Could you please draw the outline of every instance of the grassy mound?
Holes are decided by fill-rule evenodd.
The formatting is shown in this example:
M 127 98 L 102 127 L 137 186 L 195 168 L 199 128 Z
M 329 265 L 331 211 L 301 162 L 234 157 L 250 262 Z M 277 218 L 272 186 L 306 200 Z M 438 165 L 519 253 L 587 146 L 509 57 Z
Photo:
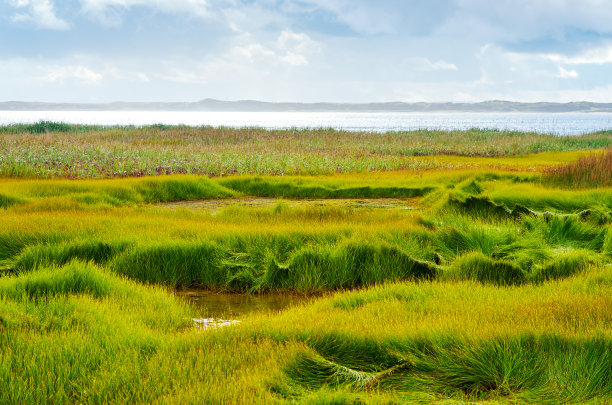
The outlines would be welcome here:
M 240 178 L 223 180 L 219 181 L 220 184 L 230 189 L 249 195 L 268 197 L 301 198 L 381 198 L 418 197 L 426 195 L 435 188 L 430 186 L 418 187 L 384 187 L 368 186 L 340 187 L 318 186 L 310 184 L 295 184 L 295 182 L 281 180 L 270 178 L 266 179 L 258 177 L 249 177 L 247 178 Z
M 19 203 L 23 201 L 19 199 L 14 197 L 2 194 L 0 194 L 0 209 L 9 207 Z
M 524 283 L 526 279 L 524 272 L 517 266 L 511 262 L 499 261 L 490 258 L 479 252 L 472 252 L 457 259 L 453 264 L 451 268 L 445 276 L 455 280 L 473 280 L 485 283 L 490 283 L 498 285 L 515 285 Z

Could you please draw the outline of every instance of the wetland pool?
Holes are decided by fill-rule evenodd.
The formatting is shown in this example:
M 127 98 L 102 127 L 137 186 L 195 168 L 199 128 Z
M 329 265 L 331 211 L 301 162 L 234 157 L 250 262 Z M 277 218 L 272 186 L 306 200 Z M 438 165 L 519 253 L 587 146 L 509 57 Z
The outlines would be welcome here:
M 258 295 L 252 294 L 215 293 L 207 290 L 188 289 L 175 291 L 177 295 L 185 299 L 195 310 L 195 314 L 203 319 L 209 319 L 238 320 L 248 314 L 255 312 L 262 312 L 279 311 L 287 308 L 291 306 L 300 304 L 317 298 L 316 296 L 308 295 L 275 293 Z

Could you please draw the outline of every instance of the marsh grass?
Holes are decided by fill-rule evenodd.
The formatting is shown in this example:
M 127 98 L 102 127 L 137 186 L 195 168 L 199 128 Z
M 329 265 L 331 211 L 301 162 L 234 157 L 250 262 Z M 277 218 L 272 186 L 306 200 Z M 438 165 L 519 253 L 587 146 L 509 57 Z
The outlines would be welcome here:
M 300 353 L 287 368 L 287 374 L 292 381 L 313 390 L 325 387 L 341 387 L 359 391 L 367 390 L 374 391 L 384 390 L 437 392 L 446 394 L 457 400 L 472 401 L 505 398 L 521 403 L 550 403 L 584 401 L 610 396 L 612 388 L 604 376 L 610 362 L 609 343 L 595 339 L 587 342 L 568 341 L 551 336 L 522 336 L 511 339 L 495 339 L 484 342 L 462 341 L 441 337 L 431 342 L 407 341 L 403 343 L 404 349 L 395 351 L 395 364 L 377 372 L 370 372 L 352 368 L 331 361 L 320 355 L 309 352 Z M 597 376 L 590 381 L 577 384 L 570 377 L 581 373 L 581 366 L 587 375 Z M 372 367 L 381 365 L 373 359 L 379 356 L 373 355 Z M 356 349 L 352 356 L 364 355 Z M 559 373 L 559 367 L 563 367 L 563 373 Z
M 607 151 L 580 158 L 577 162 L 554 166 L 545 171 L 547 182 L 558 186 L 572 188 L 578 187 L 583 188 L 608 187 L 612 186 L 612 148 L 609 148 Z
M 521 284 L 526 281 L 526 276 L 522 269 L 514 263 L 501 260 L 495 260 L 487 256 L 480 252 L 472 252 L 457 259 L 453 264 L 447 275 L 450 279 L 467 280 L 471 280 L 505 286 L 512 285 Z
M 225 179 L 219 182 L 222 186 L 245 194 L 266 197 L 301 198 L 401 198 L 421 197 L 435 189 L 435 186 L 407 187 L 378 187 L 369 185 L 336 187 L 327 185 L 316 185 L 311 182 L 304 184 L 298 184 L 294 181 L 285 181 L 275 178 L 246 177 L 248 178 Z
M 471 169 L 332 174 L 323 176 L 242 176 L 215 179 L 199 176 L 173 176 L 103 180 L 0 180 L 0 196 L 8 197 L 0 216 L 0 403 L 342 403 L 479 402 L 502 403 L 606 403 L 612 401 L 612 267 L 612 193 L 609 188 L 573 190 L 542 184 L 540 174 L 511 171 L 526 165 L 549 165 L 542 155 L 522 157 L 486 158 L 444 157 L 465 165 L 487 158 L 496 170 Z M 119 142 L 138 148 L 148 142 L 170 157 L 165 146 L 205 144 L 211 147 L 251 146 L 259 136 L 277 146 L 289 135 L 282 131 L 176 128 L 73 129 L 32 135 L 33 127 L 0 135 L 2 142 L 13 142 L 33 136 L 51 146 L 60 140 L 85 145 Z M 278 312 L 253 313 L 240 318 L 241 323 L 213 330 L 193 328 L 194 309 L 171 292 L 173 287 L 199 286 L 217 292 L 312 292 L 318 298 Z M 231 198 L 245 194 L 300 198 L 379 197 L 414 196 L 405 204 L 415 209 L 301 205 L 282 201 L 266 207 L 231 205 L 214 211 L 195 208 L 168 209 L 158 202 Z M 293 142 L 313 141 L 310 150 L 343 142 L 343 133 L 332 131 L 322 140 L 303 130 Z M 454 145 L 460 154 L 462 142 L 494 142 L 488 137 L 516 135 L 465 133 Z M 400 142 L 384 152 L 391 153 L 411 134 L 378 134 L 379 139 Z M 560 144 L 577 149 L 596 138 L 579 137 Z M 266 172 L 280 162 L 269 156 L 268 166 L 248 166 L 247 171 Z M 578 152 L 547 157 L 556 163 L 579 158 Z M 352 141 L 368 145 L 371 134 L 354 134 Z M 316 167 L 338 169 L 335 156 Z M 450 134 L 423 132 L 440 141 Z M 503 158 L 524 162 L 509 169 Z M 100 177 L 102 172 L 91 171 L 75 177 Z M 239 172 L 245 160 L 228 162 Z M 522 134 L 517 136 L 528 148 L 530 136 Z
M 136 179 L 68 181 L 6 181 L 0 184 L 0 189 L 23 201 L 5 209 L 0 266 L 3 272 L 23 273 L 53 264 L 61 265 L 75 259 L 95 262 L 109 267 L 118 273 L 143 282 L 179 287 L 201 287 L 219 290 L 258 293 L 293 290 L 314 291 L 353 288 L 400 280 L 445 278 L 506 285 L 539 282 L 580 273 L 587 263 L 600 262 L 599 254 L 609 252 L 609 214 L 599 209 L 612 195 L 606 192 L 565 191 L 556 198 L 588 209 L 569 214 L 532 210 L 533 206 L 541 207 L 542 202 L 537 200 L 539 187 L 522 176 L 477 172 L 440 176 L 434 172 L 431 179 L 390 173 L 369 179 L 339 176 L 321 178 L 322 186 L 316 187 L 317 178 L 247 178 L 216 180 L 188 176 Z M 398 193 L 413 192 L 417 183 L 434 184 L 437 186 L 423 186 L 430 194 L 419 203 L 420 211 L 392 209 L 351 209 L 340 207 L 290 206 L 282 201 L 271 207 L 229 206 L 215 213 L 195 210 L 166 210 L 143 203 L 204 198 L 228 198 L 242 193 L 279 196 L 292 195 L 307 197 L 315 195 L 329 198 L 366 191 L 371 195 L 397 197 Z M 532 200 L 519 200 L 529 205 L 508 207 L 501 196 L 505 189 L 523 191 L 512 195 L 516 200 L 533 193 Z M 558 257 L 567 259 L 565 264 L 553 262 Z M 398 180 L 404 187 L 388 187 Z M 544 207 L 554 209 L 558 205 L 548 202 Z M 558 252 L 568 251 L 568 258 Z
M 218 330 L 202 331 L 191 327 L 190 309 L 169 291 L 151 286 L 142 286 L 97 265 L 74 261 L 61 266 L 40 267 L 36 272 L 0 278 L 0 377 L 2 402 L 14 403 L 33 402 L 52 403 L 63 402 L 199 402 L 204 396 L 208 401 L 249 403 L 331 401 L 341 398 L 376 403 L 386 400 L 401 402 L 427 398 L 438 401 L 490 401 L 527 403 L 584 402 L 605 403 L 612 395 L 609 371 L 612 364 L 610 336 L 611 283 L 610 269 L 598 269 L 583 277 L 516 287 L 489 286 L 467 281 L 388 284 L 362 290 L 340 292 L 276 313 L 253 314 L 238 325 Z
M 0 174 L 7 177 L 50 178 L 58 177 L 79 178 L 133 177 L 175 174 L 196 174 L 214 176 L 223 176 L 239 174 L 306 175 L 401 170 L 452 169 L 482 167 L 494 169 L 533 170 L 542 163 L 521 155 L 548 152 L 577 151 L 610 147 L 612 139 L 608 132 L 568 137 L 506 131 L 477 130 L 459 131 L 439 131 L 427 130 L 381 133 L 339 131 L 331 129 L 287 130 L 266 130 L 259 128 L 195 127 L 158 125 L 141 127 L 106 127 L 71 125 L 60 123 L 42 122 L 37 124 L 0 126 Z M 551 160 L 562 164 L 566 160 L 550 155 Z M 517 157 L 491 161 L 490 157 Z

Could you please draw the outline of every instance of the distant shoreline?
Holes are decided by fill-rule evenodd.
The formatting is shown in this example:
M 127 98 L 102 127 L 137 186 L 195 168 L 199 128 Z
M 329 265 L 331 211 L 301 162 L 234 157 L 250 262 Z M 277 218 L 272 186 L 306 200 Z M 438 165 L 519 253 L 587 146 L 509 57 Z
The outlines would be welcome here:
M 612 112 L 612 103 L 574 102 L 563 103 L 545 102 L 526 103 L 494 100 L 475 103 L 426 103 L 422 102 L 412 103 L 397 102 L 369 103 L 278 103 L 249 100 L 235 101 L 225 101 L 213 99 L 205 99 L 197 102 L 122 102 L 100 103 L 64 103 L 24 102 L 12 101 L 0 102 L 0 111 L 180 111 L 191 112 L 195 111 L 208 112 L 342 112 L 365 113 L 388 112 L 441 112 L 456 113 L 460 112 L 525 113 L 531 112 L 536 113 L 595 112 L 593 113 Z

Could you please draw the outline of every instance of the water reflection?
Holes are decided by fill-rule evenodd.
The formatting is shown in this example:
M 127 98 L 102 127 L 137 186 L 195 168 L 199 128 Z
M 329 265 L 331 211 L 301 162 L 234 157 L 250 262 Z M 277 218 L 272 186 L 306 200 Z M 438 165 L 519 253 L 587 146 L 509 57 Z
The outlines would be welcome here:
M 288 307 L 312 300 L 312 296 L 293 294 L 266 294 L 262 295 L 242 294 L 222 294 L 199 290 L 185 290 L 183 291 L 176 291 L 178 295 L 185 298 L 196 310 L 196 315 L 202 318 L 240 319 L 246 314 L 255 312 L 278 311 L 282 310 Z
M 574 135 L 612 128 L 612 113 L 581 112 L 577 113 L 556 113 L 536 112 L 532 113 L 506 112 L 366 112 L 234 112 L 178 111 L 0 111 L 0 125 L 19 123 L 33 123 L 42 120 L 84 124 L 113 125 L 148 125 L 157 124 L 198 126 L 202 125 L 238 127 L 260 127 L 272 129 L 285 128 L 332 128 L 353 131 L 371 131 L 380 132 L 424 129 L 443 130 L 466 130 L 472 128 L 482 128 L 506 130 L 531 131 L 564 135 Z

